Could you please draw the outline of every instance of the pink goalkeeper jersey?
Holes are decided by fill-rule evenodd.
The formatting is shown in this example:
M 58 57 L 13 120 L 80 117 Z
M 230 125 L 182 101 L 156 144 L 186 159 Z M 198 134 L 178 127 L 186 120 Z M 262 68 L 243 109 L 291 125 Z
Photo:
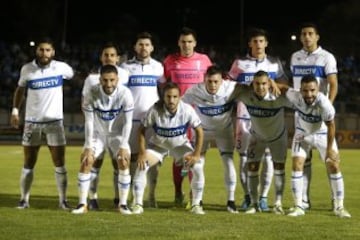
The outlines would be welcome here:
M 199 83 L 204 81 L 204 76 L 206 71 L 208 67 L 212 65 L 211 61 L 207 55 L 195 52 L 191 57 L 183 57 L 178 53 L 169 55 L 165 58 L 164 63 L 164 74 L 165 78 L 179 85 L 181 91 L 181 95 L 183 95 L 187 89 L 195 84 Z

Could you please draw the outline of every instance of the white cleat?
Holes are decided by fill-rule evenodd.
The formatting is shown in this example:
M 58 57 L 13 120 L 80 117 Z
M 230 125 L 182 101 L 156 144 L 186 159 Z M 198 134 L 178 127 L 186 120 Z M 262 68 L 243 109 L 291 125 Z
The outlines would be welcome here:
M 29 203 L 24 200 L 20 200 L 17 207 L 15 208 L 19 209 L 23 209 L 30 208 L 30 207 Z
M 296 206 L 296 208 L 295 206 L 291 212 L 287 214 L 287 216 L 294 217 L 302 216 L 306 214 L 305 213 L 304 209 L 298 206 Z
M 194 205 L 193 207 L 192 205 L 191 213 L 199 215 L 204 215 L 205 213 L 203 210 L 202 206 L 198 205 Z
M 275 205 L 273 208 L 273 212 L 278 215 L 284 215 L 285 213 L 281 205 Z
M 341 218 L 351 218 L 351 215 L 344 207 L 340 207 L 334 210 L 335 215 Z
M 88 212 L 88 209 L 86 204 L 79 204 L 76 208 L 71 211 L 72 214 L 84 214 Z
M 257 204 L 252 204 L 247 210 L 246 208 L 245 214 L 255 214 L 257 212 L 261 212 L 261 210 L 258 206 Z
M 143 207 L 139 204 L 135 204 L 133 208 L 132 209 L 132 213 L 135 214 L 142 214 L 144 211 Z
M 125 205 L 120 205 L 119 210 L 120 213 L 124 215 L 131 215 L 132 213 L 132 211 Z
M 227 211 L 234 214 L 240 213 L 239 212 L 237 209 L 234 201 L 228 201 L 227 204 Z

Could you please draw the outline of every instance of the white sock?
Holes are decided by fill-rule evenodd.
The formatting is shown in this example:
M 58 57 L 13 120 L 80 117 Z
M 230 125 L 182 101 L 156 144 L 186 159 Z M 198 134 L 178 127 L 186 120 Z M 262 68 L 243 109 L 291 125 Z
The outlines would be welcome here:
M 127 205 L 127 201 L 129 193 L 130 188 L 131 178 L 129 169 L 124 169 L 126 170 L 119 170 L 118 180 L 119 198 L 120 202 L 119 200 L 120 205 Z
M 78 188 L 79 200 L 79 204 L 87 204 L 87 198 L 90 186 L 91 173 L 80 173 L 79 171 L 78 176 Z
M 274 176 L 275 194 L 275 205 L 281 205 L 283 194 L 285 186 L 285 170 L 274 170 Z
M 135 175 L 133 179 L 133 186 L 132 190 L 135 204 L 143 205 L 143 201 L 144 193 L 147 182 L 147 172 L 149 168 L 146 164 L 146 166 L 144 170 L 141 170 L 137 169 L 135 173 Z
M 295 206 L 302 206 L 302 201 L 303 201 L 302 197 L 303 189 L 303 172 L 301 171 L 292 171 L 291 182 L 291 187 Z
M 20 180 L 20 187 L 21 195 L 21 199 L 27 201 L 25 202 L 29 202 L 30 195 L 30 191 L 34 176 L 34 172 L 33 169 L 30 169 L 22 168 Z
M 274 170 L 272 158 L 270 154 L 268 153 L 266 153 L 262 163 L 264 163 L 262 165 L 260 179 L 260 197 L 267 197 L 270 189 L 271 187 L 272 179 L 274 174 Z
M 225 184 L 227 191 L 227 200 L 230 201 L 234 201 L 235 199 L 235 193 L 237 177 L 236 174 L 236 170 L 234 164 L 233 157 L 233 153 L 221 153 L 221 157 L 223 162 L 224 170 L 224 176 Z
M 247 184 L 247 158 L 246 153 L 239 153 L 240 160 L 239 173 L 240 182 L 243 189 L 244 195 L 248 195 L 249 193 L 248 187 Z
M 335 209 L 337 208 L 341 208 L 343 207 L 344 191 L 344 184 L 343 177 L 341 172 L 339 172 L 337 173 L 328 175 L 330 176 L 330 181 L 332 192 L 336 193 L 335 200 Z
M 55 177 L 57 185 L 59 197 L 59 200 L 60 204 L 64 201 L 68 200 L 66 199 L 67 183 L 68 185 L 67 178 L 67 172 L 65 167 L 63 166 L 61 167 L 55 167 Z
M 200 205 L 200 201 L 202 200 L 203 196 L 203 192 L 205 183 L 204 168 L 204 157 L 202 156 L 199 161 L 194 164 L 190 169 L 191 170 L 193 175 L 191 183 L 192 197 L 192 206 L 196 205 Z

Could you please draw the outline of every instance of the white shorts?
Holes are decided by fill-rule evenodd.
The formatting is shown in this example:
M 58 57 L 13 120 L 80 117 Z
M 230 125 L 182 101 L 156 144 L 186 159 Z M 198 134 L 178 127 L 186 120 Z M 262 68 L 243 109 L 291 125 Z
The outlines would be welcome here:
M 252 135 L 250 144 L 248 150 L 248 161 L 251 162 L 259 162 L 261 161 L 263 156 L 266 149 L 269 148 L 269 149 L 271 153 L 273 162 L 280 163 L 285 163 L 287 155 L 287 132 L 285 129 L 284 131 L 279 137 L 274 140 L 270 142 L 263 141 L 256 138 L 256 136 Z
M 118 137 L 113 137 L 99 134 L 95 134 L 93 141 L 94 146 L 93 151 L 94 149 L 94 155 L 96 159 L 101 158 L 103 158 L 106 151 L 108 151 L 111 158 L 112 159 L 116 159 L 117 157 L 117 152 L 119 151 L 119 147 L 122 143 Z M 127 143 L 125 149 L 129 149 L 128 150 L 130 154 L 130 147 Z
M 296 129 L 294 135 L 292 143 L 292 156 L 295 157 L 301 157 L 306 158 L 308 153 L 313 147 L 317 148 L 320 154 L 322 161 L 325 161 L 327 146 L 327 133 L 317 133 L 305 136 L 303 131 Z M 338 149 L 336 141 L 334 139 L 332 149 L 336 152 L 338 152 Z
M 146 150 L 150 152 L 157 158 L 160 163 L 162 163 L 163 159 L 168 155 L 172 156 L 174 158 L 175 162 L 176 165 L 181 166 L 183 165 L 183 157 L 190 153 L 194 152 L 194 148 L 191 146 L 190 142 L 188 142 L 183 145 L 179 146 L 178 146 L 170 150 L 157 146 L 152 145 L 151 147 Z
M 62 119 L 53 122 L 47 123 L 39 123 L 25 122 L 24 127 L 22 142 L 22 146 L 38 146 L 42 144 L 42 139 L 45 135 L 47 146 L 62 146 L 66 145 L 65 133 Z

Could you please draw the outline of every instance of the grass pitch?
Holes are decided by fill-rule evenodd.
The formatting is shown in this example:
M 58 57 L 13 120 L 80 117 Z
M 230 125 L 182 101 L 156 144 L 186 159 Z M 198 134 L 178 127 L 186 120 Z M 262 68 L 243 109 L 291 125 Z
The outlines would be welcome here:
M 59 239 L 129 239 L 228 239 L 254 239 L 258 240 L 285 239 L 360 239 L 359 175 L 360 163 L 359 159 L 360 154 L 359 150 L 341 150 L 341 167 L 345 181 L 345 206 L 352 215 L 352 219 L 342 219 L 335 217 L 331 211 L 330 190 L 323 163 L 318 159 L 318 155 L 314 150 L 313 169 L 313 178 L 311 188 L 312 209 L 302 217 L 294 218 L 267 213 L 259 213 L 252 215 L 245 215 L 242 211 L 238 214 L 231 214 L 226 211 L 226 193 L 223 178 L 223 167 L 217 149 L 212 149 L 208 152 L 205 167 L 206 184 L 204 195 L 204 209 L 207 214 L 200 216 L 191 214 L 183 208 L 176 208 L 173 203 L 174 197 L 171 170 L 172 159 L 167 158 L 161 167 L 157 190 L 158 209 L 145 209 L 144 215 L 125 216 L 115 211 L 112 204 L 113 195 L 111 163 L 107 156 L 103 166 L 99 188 L 99 198 L 102 211 L 89 213 L 84 215 L 73 215 L 58 209 L 58 200 L 54 174 L 54 169 L 46 146 L 42 147 L 36 167 L 30 201 L 31 208 L 24 210 L 19 210 L 15 208 L 19 199 L 19 179 L 23 161 L 22 146 L 0 146 L 0 153 L 1 164 L 0 173 L 0 239 L 34 239 L 38 240 Z M 72 206 L 76 206 L 78 202 L 77 191 L 77 174 L 79 167 L 79 155 L 82 147 L 74 146 L 68 146 L 66 154 L 69 185 L 68 189 L 68 198 Z M 286 177 L 286 184 L 283 204 L 286 209 L 292 206 L 292 199 L 290 189 L 291 160 L 288 154 Z M 237 206 L 241 203 L 243 195 L 239 182 L 237 186 L 236 201 Z M 269 204 L 273 203 L 274 192 L 271 188 L 269 195 Z M 189 184 L 187 178 L 184 182 L 185 193 L 189 191 Z M 235 153 L 235 162 L 238 167 L 238 158 Z

